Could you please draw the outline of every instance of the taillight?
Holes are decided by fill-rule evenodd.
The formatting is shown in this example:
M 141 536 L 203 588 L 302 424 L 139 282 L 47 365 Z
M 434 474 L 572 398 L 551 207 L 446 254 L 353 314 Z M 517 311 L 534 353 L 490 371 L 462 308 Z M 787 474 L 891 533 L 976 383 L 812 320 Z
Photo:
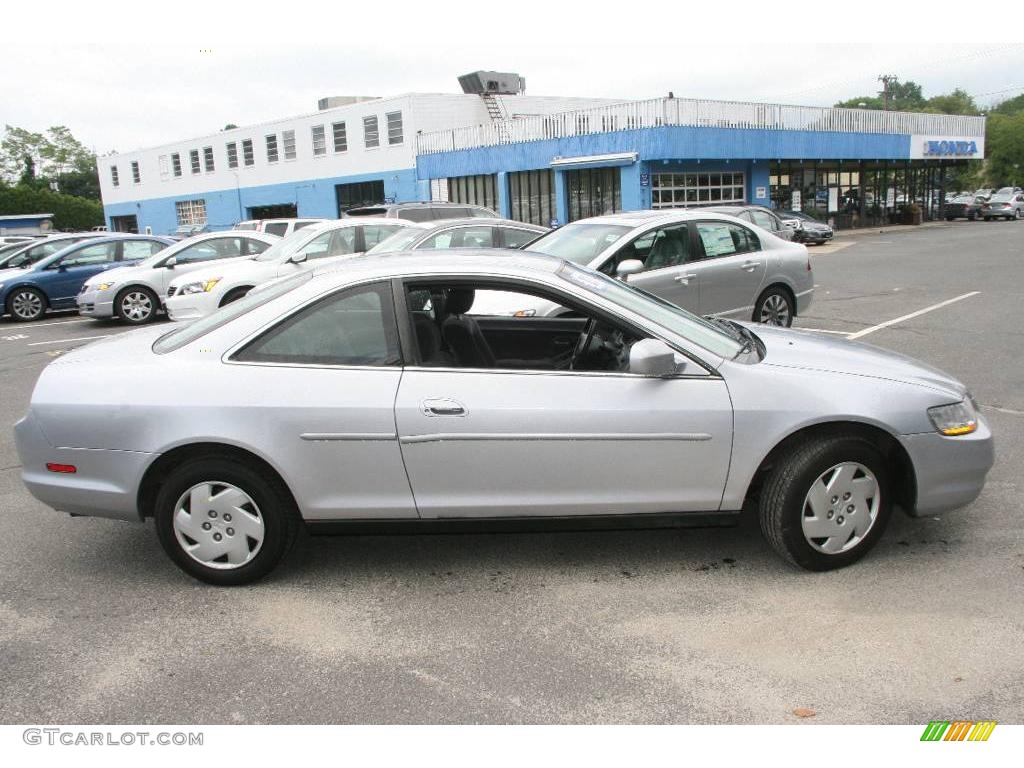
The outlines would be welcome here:
M 56 463 L 47 463 L 46 466 L 47 470 L 56 473 L 70 473 L 72 474 L 77 472 L 77 468 L 73 465 Z

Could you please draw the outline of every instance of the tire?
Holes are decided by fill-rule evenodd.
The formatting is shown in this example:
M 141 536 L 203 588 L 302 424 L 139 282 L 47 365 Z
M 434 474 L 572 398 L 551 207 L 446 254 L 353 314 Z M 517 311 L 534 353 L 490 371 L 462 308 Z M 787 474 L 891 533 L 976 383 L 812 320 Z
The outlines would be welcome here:
M 779 460 L 762 489 L 759 502 L 759 516 L 762 533 L 771 546 L 785 559 L 802 568 L 813 571 L 826 571 L 851 565 L 865 555 L 881 537 L 891 515 L 893 486 L 885 458 L 875 445 L 863 438 L 851 436 L 810 438 L 795 446 Z M 839 486 L 831 497 L 826 485 L 830 480 Z M 836 535 L 813 536 L 818 532 L 831 535 L 834 530 Z M 812 493 L 818 501 L 812 503 Z
M 300 516 L 287 491 L 272 479 L 267 479 L 251 466 L 235 459 L 224 457 L 204 457 L 188 461 L 173 470 L 162 485 L 156 499 L 154 514 L 158 538 L 164 550 L 177 566 L 196 579 L 219 586 L 232 586 L 250 583 L 263 577 L 273 569 L 293 545 L 300 526 Z M 192 498 L 204 501 L 200 510 L 192 510 Z
M 791 327 L 796 313 L 794 303 L 788 292 L 779 286 L 772 286 L 765 290 L 757 300 L 751 320 L 755 322 L 784 327 Z
M 985 218 L 984 216 L 984 221 L 989 222 L 992 220 L 992 217 L 986 216 Z
M 142 325 L 150 322 L 155 319 L 159 305 L 159 300 L 154 292 L 145 286 L 131 286 L 118 293 L 114 302 L 115 315 L 128 325 Z
M 251 287 L 239 287 L 233 289 L 227 293 L 221 301 L 219 307 L 225 306 L 244 297 L 251 289 Z
M 12 291 L 7 303 L 7 310 L 13 320 L 20 322 L 27 322 L 40 319 L 45 313 L 48 303 L 46 296 L 38 289 L 31 287 L 20 287 Z

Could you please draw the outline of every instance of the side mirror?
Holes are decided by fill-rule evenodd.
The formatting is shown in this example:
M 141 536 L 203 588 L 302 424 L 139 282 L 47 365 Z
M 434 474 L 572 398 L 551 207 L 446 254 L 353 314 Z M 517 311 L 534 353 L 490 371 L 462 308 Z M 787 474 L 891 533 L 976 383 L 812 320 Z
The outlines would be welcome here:
M 644 270 L 644 266 L 643 262 L 637 259 L 627 259 L 620 262 L 616 269 L 616 276 L 620 279 L 624 279 L 630 275 L 639 273 Z
M 307 257 L 305 252 L 299 251 L 291 256 L 289 259 L 289 262 L 298 264 L 305 261 Z
M 685 361 L 678 363 L 676 353 L 665 343 L 656 339 L 644 339 L 633 344 L 629 353 L 629 372 L 650 377 L 669 377 L 682 372 L 686 365 Z
M 164 262 L 163 266 L 169 269 L 173 269 L 177 263 L 177 260 L 175 256 L 171 256 Z

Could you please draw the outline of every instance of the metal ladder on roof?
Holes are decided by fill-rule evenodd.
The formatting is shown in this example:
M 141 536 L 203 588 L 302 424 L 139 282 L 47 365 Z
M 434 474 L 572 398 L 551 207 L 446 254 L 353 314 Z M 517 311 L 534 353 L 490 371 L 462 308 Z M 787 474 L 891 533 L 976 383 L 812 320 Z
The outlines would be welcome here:
M 498 99 L 496 95 L 489 93 L 483 93 L 481 96 L 485 104 L 491 122 L 495 124 L 497 129 L 499 143 L 509 143 L 510 139 L 510 134 L 506 115 L 502 104 Z

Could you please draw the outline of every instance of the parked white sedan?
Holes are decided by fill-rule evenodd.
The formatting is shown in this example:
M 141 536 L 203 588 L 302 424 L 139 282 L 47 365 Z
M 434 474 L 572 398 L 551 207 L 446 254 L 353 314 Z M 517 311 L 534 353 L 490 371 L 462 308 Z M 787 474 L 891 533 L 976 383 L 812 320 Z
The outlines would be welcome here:
M 197 319 L 241 298 L 256 286 L 332 260 L 365 251 L 404 227 L 417 227 L 421 225 L 398 219 L 379 220 L 341 219 L 313 225 L 295 231 L 255 257 L 207 267 L 171 281 L 167 289 L 165 304 L 169 317 L 176 321 Z
M 152 321 L 161 305 L 159 297 L 163 296 L 171 282 L 217 262 L 219 268 L 234 260 L 251 258 L 264 252 L 273 244 L 281 240 L 278 236 L 257 232 L 233 232 L 228 231 L 201 235 L 182 241 L 136 264 L 107 271 L 87 281 L 76 299 L 81 315 L 98 319 L 119 318 L 128 324 L 139 325 Z

